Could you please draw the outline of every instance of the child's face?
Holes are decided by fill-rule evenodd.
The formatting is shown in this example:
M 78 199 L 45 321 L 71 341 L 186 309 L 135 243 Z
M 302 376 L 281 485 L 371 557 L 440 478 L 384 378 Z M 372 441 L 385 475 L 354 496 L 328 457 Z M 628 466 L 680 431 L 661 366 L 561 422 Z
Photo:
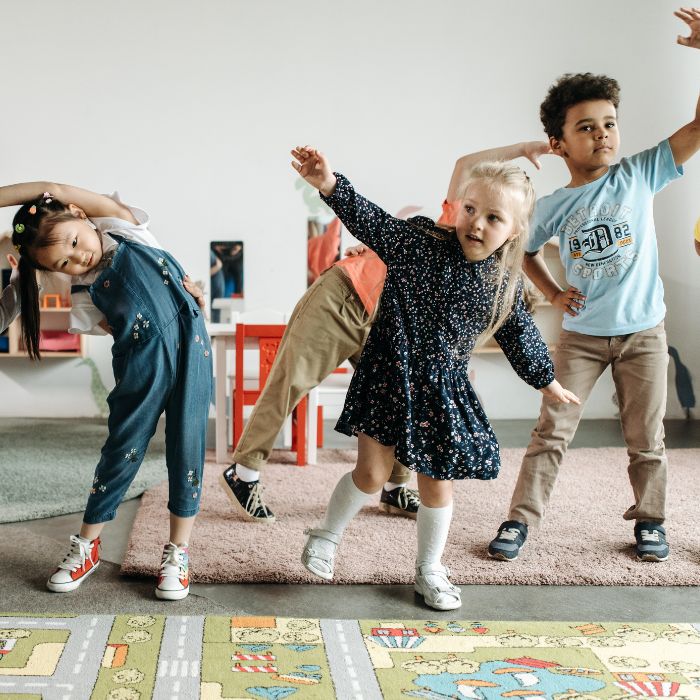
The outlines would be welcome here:
M 102 249 L 100 237 L 88 222 L 83 211 L 75 207 L 73 211 L 75 219 L 58 223 L 53 230 L 53 234 L 59 238 L 58 242 L 50 246 L 38 249 L 36 253 L 37 262 L 44 267 L 49 270 L 75 276 L 84 274 L 95 267 L 100 261 L 102 257 Z
M 476 180 L 467 187 L 455 224 L 456 234 L 465 256 L 471 262 L 477 262 L 486 259 L 507 241 L 513 239 L 518 233 L 516 227 L 517 214 L 522 206 L 522 202 L 517 193 L 495 187 L 486 181 Z
M 593 100 L 579 103 L 571 107 L 567 111 L 561 139 L 549 139 L 554 152 L 565 158 L 570 169 L 594 174 L 599 170 L 603 173 L 614 161 L 619 150 L 620 138 L 617 123 L 616 109 L 612 103 L 606 100 Z

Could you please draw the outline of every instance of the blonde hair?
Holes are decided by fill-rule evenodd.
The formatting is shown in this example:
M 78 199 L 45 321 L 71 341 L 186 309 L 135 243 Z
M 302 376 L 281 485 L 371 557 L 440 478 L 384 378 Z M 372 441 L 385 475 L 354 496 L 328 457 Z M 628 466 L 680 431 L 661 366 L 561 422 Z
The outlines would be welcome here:
M 509 162 L 483 162 L 472 168 L 467 179 L 461 187 L 459 201 L 464 200 L 468 189 L 475 181 L 484 181 L 491 187 L 498 190 L 512 192 L 519 196 L 521 204 L 519 211 L 512 212 L 515 220 L 516 234 L 511 240 L 507 241 L 494 253 L 495 263 L 492 280 L 496 291 L 489 324 L 478 340 L 480 345 L 499 330 L 511 312 L 518 293 L 521 293 L 523 281 L 522 266 L 529 229 L 529 221 L 535 206 L 536 196 L 530 179 L 522 169 Z

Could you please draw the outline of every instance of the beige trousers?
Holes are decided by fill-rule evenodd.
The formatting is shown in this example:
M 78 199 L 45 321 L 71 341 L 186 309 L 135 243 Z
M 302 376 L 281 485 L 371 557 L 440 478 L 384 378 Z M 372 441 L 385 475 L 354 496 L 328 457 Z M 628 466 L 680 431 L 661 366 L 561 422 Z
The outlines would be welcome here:
M 668 355 L 664 322 L 653 328 L 623 336 L 597 337 L 563 330 L 554 354 L 555 374 L 558 381 L 582 400 L 582 406 L 555 403 L 544 397 L 539 419 L 524 457 L 510 506 L 509 519 L 536 527 L 544 516 L 558 473 L 560 464 L 579 423 L 585 402 L 600 375 L 610 364 L 618 399 L 621 424 L 629 458 L 628 472 L 635 503 L 622 515 L 626 519 L 663 523 L 665 516 L 667 461 L 664 443 L 663 418 L 666 404 Z M 600 463 L 601 477 L 582 498 L 594 500 L 596 489 L 606 489 L 605 472 L 612 465 Z
M 371 327 L 371 320 L 347 276 L 335 265 L 319 277 L 298 302 L 289 321 L 265 386 L 244 429 L 233 456 L 234 462 L 258 471 L 268 460 L 275 440 L 288 416 L 304 395 L 317 385 L 344 361 L 348 359 L 355 366 L 358 362 Z M 390 480 L 402 485 L 409 480 L 410 470 L 395 461 Z

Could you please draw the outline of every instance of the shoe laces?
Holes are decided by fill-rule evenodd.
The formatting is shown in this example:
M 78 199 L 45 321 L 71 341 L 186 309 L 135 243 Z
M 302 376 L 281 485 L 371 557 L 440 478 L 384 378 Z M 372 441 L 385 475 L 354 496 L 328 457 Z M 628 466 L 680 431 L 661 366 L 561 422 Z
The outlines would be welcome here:
M 74 535 L 70 535 L 71 549 L 58 568 L 73 572 L 80 568 L 83 568 L 87 559 L 89 559 L 92 546 L 92 541 L 86 544 Z
M 163 555 L 160 572 L 161 577 L 175 576 L 179 578 L 183 578 L 186 572 L 185 555 L 185 549 L 175 546 L 170 547 L 166 546 L 164 550 Z
M 658 543 L 660 540 L 659 534 L 660 535 L 659 531 L 655 530 L 651 530 L 641 529 L 641 539 L 646 542 L 654 542 Z
M 420 506 L 420 501 L 415 490 L 410 489 L 404 486 L 405 487 L 400 487 L 400 491 L 397 499 L 400 507 L 405 510 L 409 508 L 416 508 Z
M 522 534 L 517 528 L 503 528 L 499 533 L 499 539 L 514 541 Z
M 262 498 L 263 486 L 257 481 L 252 484 L 246 503 L 246 510 L 253 513 L 260 509 L 262 509 L 266 514 L 268 511 L 267 507 L 263 502 Z

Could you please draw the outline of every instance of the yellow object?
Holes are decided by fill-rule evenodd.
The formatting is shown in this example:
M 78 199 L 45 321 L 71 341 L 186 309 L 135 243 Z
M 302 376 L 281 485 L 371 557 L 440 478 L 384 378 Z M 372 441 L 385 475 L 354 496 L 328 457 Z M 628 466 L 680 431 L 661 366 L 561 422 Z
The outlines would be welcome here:
M 700 217 L 696 223 L 694 231 L 694 236 L 696 241 L 700 242 Z

